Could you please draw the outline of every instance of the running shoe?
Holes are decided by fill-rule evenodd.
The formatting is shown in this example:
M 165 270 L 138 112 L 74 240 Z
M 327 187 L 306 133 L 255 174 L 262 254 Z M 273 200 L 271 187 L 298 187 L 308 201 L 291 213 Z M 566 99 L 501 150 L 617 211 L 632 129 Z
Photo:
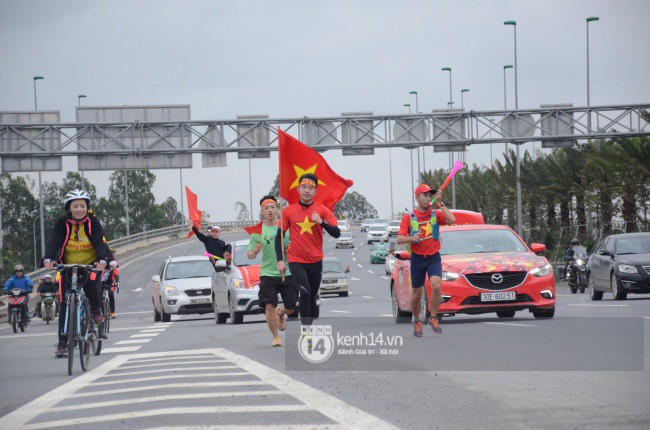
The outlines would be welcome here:
M 111 319 L 115 319 L 116 318 L 116 314 L 117 313 L 113 312 L 111 314 Z
M 55 358 L 63 358 L 67 357 L 68 349 L 68 345 L 67 341 L 62 341 L 64 342 L 60 342 L 57 344 L 57 348 L 55 354 Z
M 285 315 L 280 315 L 279 310 L 280 312 L 280 308 L 278 307 L 276 307 L 276 314 L 278 318 L 278 329 L 281 331 L 285 331 L 286 327 L 286 322 Z
M 436 317 L 431 316 L 429 319 L 429 326 L 431 326 L 435 334 L 441 334 L 442 332 L 439 321 Z
M 274 337 L 272 344 L 273 347 L 280 347 L 282 345 L 282 341 L 281 337 L 277 336 L 278 337 Z
M 413 335 L 416 337 L 422 337 L 423 335 L 422 326 L 422 322 L 420 321 L 415 321 L 413 324 L 414 330 Z

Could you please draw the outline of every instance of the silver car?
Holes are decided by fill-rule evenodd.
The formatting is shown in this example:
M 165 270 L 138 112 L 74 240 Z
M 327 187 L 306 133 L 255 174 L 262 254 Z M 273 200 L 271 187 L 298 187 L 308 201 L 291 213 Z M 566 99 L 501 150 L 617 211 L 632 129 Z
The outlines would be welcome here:
M 168 257 L 162 265 L 159 274 L 152 276 L 153 287 L 152 292 L 152 299 L 155 322 L 161 321 L 169 322 L 172 314 L 204 314 L 212 311 L 212 305 L 210 283 L 214 270 L 208 258 L 204 256 L 183 256 L 181 257 Z
M 349 232 L 342 232 L 339 238 L 335 239 L 335 247 L 338 248 L 348 248 L 346 247 L 354 248 L 354 239 L 351 233 Z
M 394 221 L 390 221 L 387 228 L 389 236 L 397 236 L 398 234 L 401 222 L 400 220 L 392 220 Z
M 370 244 L 374 242 L 384 242 L 388 241 L 388 237 L 387 224 L 374 224 L 370 226 L 370 227 L 367 233 L 367 243 Z
M 258 299 L 260 270 L 262 261 L 262 253 L 258 254 L 254 260 L 248 259 L 247 252 L 249 243 L 249 239 L 231 242 L 232 258 L 230 266 L 216 269 L 216 271 L 212 276 L 212 302 L 216 323 L 223 324 L 230 318 L 233 324 L 241 324 L 245 315 L 264 313 L 264 309 L 260 307 Z
M 322 281 L 321 279 L 320 293 L 321 295 L 330 294 L 337 294 L 344 297 L 348 297 L 348 284 L 347 275 L 350 271 L 349 265 L 345 270 L 340 260 L 334 257 L 325 257 L 323 260 Z

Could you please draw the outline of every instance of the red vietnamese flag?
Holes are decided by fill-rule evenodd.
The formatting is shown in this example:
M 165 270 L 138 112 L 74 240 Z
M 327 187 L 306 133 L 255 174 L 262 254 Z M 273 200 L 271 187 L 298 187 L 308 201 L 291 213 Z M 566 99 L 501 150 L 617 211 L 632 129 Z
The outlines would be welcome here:
M 186 186 L 186 192 L 189 218 L 197 229 L 201 228 L 202 213 L 198 210 L 197 203 L 198 199 L 196 194 L 194 193 Z M 194 233 L 191 229 L 186 238 L 191 237 Z
M 290 135 L 278 129 L 279 147 L 280 195 L 291 204 L 299 202 L 299 195 L 297 191 L 298 182 L 301 175 L 307 173 L 314 173 L 319 178 L 318 189 L 314 201 L 333 210 L 337 202 L 343 198 L 347 189 L 353 185 L 353 181 L 341 177 L 331 169 L 323 157 L 316 151 L 310 148 Z
M 257 234 L 261 235 L 262 233 L 262 221 L 257 224 L 252 226 L 248 226 L 243 228 L 249 235 Z

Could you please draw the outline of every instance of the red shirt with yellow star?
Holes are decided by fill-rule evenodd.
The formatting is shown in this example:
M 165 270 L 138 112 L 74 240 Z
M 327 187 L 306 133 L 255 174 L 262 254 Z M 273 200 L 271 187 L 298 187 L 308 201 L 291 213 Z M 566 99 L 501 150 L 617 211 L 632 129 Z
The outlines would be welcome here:
M 320 261 L 324 258 L 322 247 L 323 245 L 323 227 L 310 219 L 315 211 L 325 222 L 336 227 L 337 221 L 332 211 L 325 206 L 316 203 L 306 206 L 299 203 L 295 203 L 286 207 L 282 212 L 283 229 L 290 231 L 291 242 L 287 250 L 288 262 L 313 263 Z
M 420 234 L 422 241 L 418 243 L 410 243 L 411 252 L 420 255 L 432 255 L 440 251 L 441 247 L 440 241 L 432 239 L 432 226 L 430 222 L 432 213 L 432 207 L 430 204 L 428 210 L 421 213 L 419 209 L 414 209 L 413 214 L 416 215 L 418 223 L 420 227 Z M 403 236 L 410 236 L 410 225 L 411 217 L 407 212 L 402 218 L 398 235 Z M 438 224 L 445 223 L 444 215 L 437 218 Z

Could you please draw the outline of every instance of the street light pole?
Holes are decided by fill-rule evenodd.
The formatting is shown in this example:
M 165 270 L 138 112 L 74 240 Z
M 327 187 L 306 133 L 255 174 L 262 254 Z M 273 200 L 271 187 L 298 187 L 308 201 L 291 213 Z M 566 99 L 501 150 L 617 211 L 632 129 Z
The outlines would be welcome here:
M 39 203 L 40 219 L 41 241 L 41 252 L 44 256 L 45 252 L 44 224 L 44 217 L 42 183 L 42 175 L 41 171 L 38 172 L 39 194 Z M 38 80 L 42 80 L 45 78 L 42 76 L 33 76 L 34 93 L 35 111 L 38 111 L 37 99 L 36 82 Z
M 599 21 L 599 17 L 588 17 L 586 20 L 586 43 L 587 75 L 587 106 L 590 107 L 590 72 L 589 51 L 589 22 Z M 590 134 L 592 133 L 591 128 L 591 110 L 588 113 L 588 133 Z
M 125 202 L 125 211 L 126 215 L 125 219 L 126 223 L 126 236 L 128 237 L 130 234 L 130 225 L 129 206 L 128 183 L 128 170 L 124 170 L 124 180 Z
M 507 69 L 511 69 L 514 67 L 511 65 L 504 65 L 503 68 L 503 73 L 504 93 L 504 110 L 507 110 L 507 95 L 506 76 L 506 71 Z M 505 145 L 505 149 L 506 155 L 507 157 L 508 149 L 508 144 L 507 142 L 503 145 Z
M 449 72 L 449 97 L 448 108 L 451 109 L 453 108 L 452 85 L 452 67 L 444 67 L 440 70 Z M 456 207 L 456 195 L 455 180 L 455 176 L 452 180 L 452 208 L 455 209 Z M 450 151 L 449 166 L 451 170 L 453 163 L 455 153 Z
M 520 237 L 521 237 L 523 233 L 522 218 L 523 220 L 522 206 L 521 183 L 520 158 L 520 148 L 521 144 L 517 143 L 516 146 L 516 172 L 517 182 L 516 186 L 517 192 L 517 231 Z M 505 21 L 503 25 L 511 25 L 514 29 L 514 61 L 515 83 L 515 109 L 518 110 L 518 78 L 517 55 L 516 30 L 517 26 L 516 21 Z M 518 128 L 518 121 L 515 121 L 515 131 L 517 136 L 519 135 Z M 533 151 L 534 153 L 534 146 Z
M 82 190 L 86 191 L 85 182 L 85 173 L 82 169 L 81 171 L 82 179 Z M 83 94 L 79 94 L 78 97 L 78 107 L 82 106 L 81 105 L 81 100 L 82 98 L 86 98 L 87 96 Z
M 452 68 L 450 67 L 444 67 L 440 70 L 444 71 L 448 71 L 449 73 L 449 108 L 451 109 L 453 106 L 452 87 Z
M 36 242 L 35 223 L 38 218 L 39 220 L 39 218 L 36 213 L 32 214 L 35 215 L 33 221 L 33 238 L 34 258 L 34 267 L 36 270 L 37 266 L 37 249 Z
M 411 105 L 409 104 L 405 104 L 402 106 L 407 107 L 408 107 L 409 113 L 410 115 L 411 113 Z
M 464 109 L 464 98 L 463 96 L 465 92 L 469 92 L 469 89 L 461 89 L 461 109 Z
M 81 100 L 82 98 L 86 98 L 87 96 L 83 94 L 79 94 L 78 97 L 78 106 L 81 106 Z
M 411 95 L 415 95 L 416 109 L 416 114 L 419 114 L 418 95 L 418 91 L 410 91 L 409 94 Z M 418 152 L 417 157 L 418 174 L 418 178 L 419 180 L 420 168 L 420 149 L 421 148 L 417 147 Z M 409 109 L 410 111 L 410 106 Z

